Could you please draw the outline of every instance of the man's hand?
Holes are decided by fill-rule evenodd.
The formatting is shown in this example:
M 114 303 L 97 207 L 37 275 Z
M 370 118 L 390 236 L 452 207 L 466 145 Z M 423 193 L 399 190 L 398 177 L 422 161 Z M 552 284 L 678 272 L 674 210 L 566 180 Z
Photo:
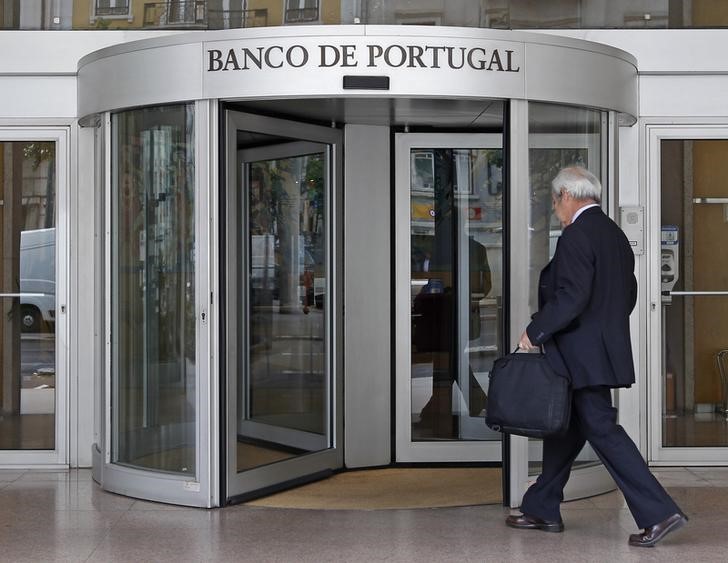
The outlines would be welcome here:
M 526 331 L 524 331 L 520 339 L 518 346 L 519 349 L 529 351 L 538 349 L 538 347 L 533 345 L 530 340 L 528 336 Z

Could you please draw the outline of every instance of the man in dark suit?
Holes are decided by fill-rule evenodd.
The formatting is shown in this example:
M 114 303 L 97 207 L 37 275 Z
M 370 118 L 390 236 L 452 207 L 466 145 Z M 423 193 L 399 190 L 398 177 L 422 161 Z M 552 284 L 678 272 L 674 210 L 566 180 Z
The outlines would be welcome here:
M 543 471 L 524 496 L 521 507 L 523 514 L 509 516 L 505 522 L 509 527 L 557 532 L 563 531 L 560 504 L 573 462 L 587 440 L 618 484 L 641 532 L 630 536 L 629 545 L 651 547 L 669 533 L 684 525 L 687 518 L 650 472 L 638 449 L 617 421 L 617 411 L 612 405 L 610 389 L 631 386 L 635 381 L 629 329 L 629 316 L 636 303 L 637 286 L 634 274 L 634 255 L 621 229 L 600 208 L 601 184 L 595 176 L 583 168 L 571 167 L 561 170 L 552 183 L 553 210 L 564 228 L 552 260 L 542 271 L 539 280 L 539 309 L 521 337 L 518 347 L 528 351 L 542 346 L 553 369 L 570 375 L 573 390 L 572 417 L 567 434 L 543 440 Z

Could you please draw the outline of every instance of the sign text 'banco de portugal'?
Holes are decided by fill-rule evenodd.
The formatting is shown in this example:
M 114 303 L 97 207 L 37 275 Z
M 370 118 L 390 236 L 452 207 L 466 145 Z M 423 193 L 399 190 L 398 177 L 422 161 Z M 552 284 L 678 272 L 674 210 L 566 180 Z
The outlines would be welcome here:
M 519 73 L 520 67 L 512 49 L 490 48 L 471 46 L 376 44 L 357 45 L 353 44 L 321 44 L 311 47 L 300 44 L 294 44 L 289 46 L 275 45 L 221 49 L 207 49 L 207 72 L 245 71 L 274 69 L 331 68 L 354 68 L 461 69 L 490 72 Z

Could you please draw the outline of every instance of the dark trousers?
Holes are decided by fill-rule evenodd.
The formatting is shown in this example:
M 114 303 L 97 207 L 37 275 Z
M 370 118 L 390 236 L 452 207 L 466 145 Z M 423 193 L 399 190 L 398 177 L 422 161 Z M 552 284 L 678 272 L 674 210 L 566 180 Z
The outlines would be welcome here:
M 572 416 L 569 429 L 565 435 L 543 439 L 543 470 L 535 483 L 526 491 L 520 508 L 524 514 L 551 521 L 560 520 L 560 504 L 563 499 L 563 490 L 569 477 L 572 464 L 584 445 L 588 441 L 623 493 L 629 508 L 639 528 L 647 528 L 681 511 L 650 471 L 635 444 L 617 422 L 617 410 L 612 405 L 610 389 L 606 387 L 589 387 L 574 390 L 572 402 Z

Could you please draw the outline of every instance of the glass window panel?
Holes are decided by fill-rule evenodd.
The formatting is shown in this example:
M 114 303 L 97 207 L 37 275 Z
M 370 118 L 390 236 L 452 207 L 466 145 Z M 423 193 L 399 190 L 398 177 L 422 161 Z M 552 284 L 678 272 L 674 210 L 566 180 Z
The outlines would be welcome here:
M 313 21 L 317 21 L 319 12 L 319 0 L 287 0 L 285 18 L 286 23 L 291 23 Z
M 436 25 L 509 29 L 546 28 L 648 28 L 725 26 L 728 13 L 720 2 L 688 2 L 670 0 L 563 0 L 546 2 L 537 0 L 490 0 L 486 2 L 473 2 L 469 0 L 453 0 L 424 7 L 422 3 L 415 0 L 372 0 L 362 4 L 362 21 L 370 24 L 425 23 Z
M 365 2 L 328 2 L 323 4 L 318 0 L 275 0 L 229 0 L 223 1 L 185 0 L 142 2 L 141 7 L 132 9 L 129 0 L 94 0 L 90 8 L 87 2 L 68 2 L 67 13 L 57 22 L 37 8 L 36 1 L 6 0 L 0 4 L 0 29 L 129 29 L 138 28 L 219 29 L 311 24 L 350 24 L 355 17 L 365 24 L 409 24 L 508 29 L 550 28 L 613 29 L 720 28 L 728 26 L 728 7 L 719 0 L 563 0 L 546 2 L 537 0 L 452 0 L 426 3 L 421 0 L 369 0 Z
M 112 347 L 113 461 L 149 469 L 195 474 L 196 384 L 195 311 L 194 120 L 193 105 L 177 105 L 136 110 L 115 114 L 112 123 Z
M 129 0 L 96 0 L 95 5 L 95 14 L 98 16 L 123 16 L 128 14 L 129 10 Z
M 56 146 L 54 142 L 41 141 L 21 142 L 0 142 L 0 450 L 55 450 L 56 374 L 55 299 L 56 275 L 55 245 L 56 207 Z
M 602 121 L 602 112 L 584 108 L 532 102 L 529 106 L 529 167 L 530 189 L 529 244 L 529 305 L 532 313 L 538 310 L 538 280 L 541 271 L 553 257 L 562 228 L 552 211 L 551 182 L 561 168 L 568 166 L 580 166 L 588 169 L 600 179 L 604 187 L 606 178 L 602 177 L 602 144 L 603 140 Z M 529 470 L 531 474 L 539 473 L 541 465 L 540 440 L 532 440 L 530 451 Z M 575 467 L 598 463 L 598 458 L 588 443 L 576 459 Z M 603 188 L 602 205 L 606 206 L 607 194 Z
M 728 278 L 725 269 L 715 265 L 728 263 L 728 190 L 724 181 L 728 168 L 728 140 L 662 140 L 661 145 L 661 196 L 662 250 L 661 267 L 663 329 L 662 334 L 662 413 L 663 447 L 728 447 L 728 317 L 728 296 L 719 293 L 728 291 Z M 671 295 L 672 290 L 688 293 L 681 295 Z M 719 292 L 714 294 L 691 294 L 692 292 Z

